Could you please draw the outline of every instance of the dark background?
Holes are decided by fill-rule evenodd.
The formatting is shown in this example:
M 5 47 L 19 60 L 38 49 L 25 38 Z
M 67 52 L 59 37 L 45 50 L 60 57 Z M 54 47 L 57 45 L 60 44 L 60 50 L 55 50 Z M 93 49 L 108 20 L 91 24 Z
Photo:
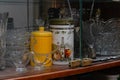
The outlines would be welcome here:
M 101 10 L 101 16 L 100 17 L 105 20 L 112 18 L 120 18 L 120 2 L 95 2 L 94 6 L 93 13 L 92 17 L 95 17 L 95 13 L 98 8 Z M 91 6 L 92 4 L 92 2 L 83 2 L 83 18 L 84 20 L 89 19 Z

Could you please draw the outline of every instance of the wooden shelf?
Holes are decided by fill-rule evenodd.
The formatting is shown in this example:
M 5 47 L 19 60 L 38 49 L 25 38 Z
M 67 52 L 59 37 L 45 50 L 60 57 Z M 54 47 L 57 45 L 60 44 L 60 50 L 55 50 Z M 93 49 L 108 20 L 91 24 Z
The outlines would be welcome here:
M 64 66 L 54 65 L 51 67 L 47 68 L 43 70 L 35 71 L 32 67 L 28 67 L 28 71 L 24 73 L 17 73 L 16 74 L 15 69 L 11 68 L 13 69 L 7 69 L 3 71 L 0 72 L 0 80 L 2 79 L 3 80 L 3 79 L 10 80 L 36 80 L 40 79 L 38 80 L 42 79 L 40 80 L 52 79 L 57 78 L 70 76 L 80 74 L 86 73 L 94 71 L 106 69 L 114 67 L 116 67 L 120 66 L 120 60 L 109 60 L 111 61 L 101 62 L 93 63 L 92 65 L 85 67 L 69 68 L 69 66 L 65 66 L 64 64 Z

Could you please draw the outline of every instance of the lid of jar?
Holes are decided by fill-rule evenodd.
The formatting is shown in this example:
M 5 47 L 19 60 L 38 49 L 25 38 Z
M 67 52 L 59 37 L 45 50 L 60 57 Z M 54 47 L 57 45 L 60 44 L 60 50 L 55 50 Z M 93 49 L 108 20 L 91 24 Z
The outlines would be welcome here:
M 74 24 L 73 19 L 69 18 L 65 19 L 53 19 L 49 20 L 50 25 L 65 25 Z
M 32 35 L 35 36 L 40 36 L 38 37 L 43 36 L 41 37 L 48 36 L 52 36 L 52 32 L 46 31 L 45 32 L 44 27 L 39 27 L 39 31 L 36 31 L 32 32 Z
M 64 29 L 74 29 L 74 25 L 50 25 L 50 28 L 57 29 L 61 29 L 59 30 Z

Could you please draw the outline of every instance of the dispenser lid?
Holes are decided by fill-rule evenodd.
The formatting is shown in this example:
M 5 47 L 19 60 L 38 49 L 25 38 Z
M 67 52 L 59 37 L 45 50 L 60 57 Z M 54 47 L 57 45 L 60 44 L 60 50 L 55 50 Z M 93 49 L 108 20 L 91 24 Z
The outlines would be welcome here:
M 40 36 L 38 37 L 43 36 L 43 37 L 46 36 L 52 36 L 52 32 L 46 31 L 45 32 L 44 27 L 39 27 L 39 31 L 36 31 L 32 32 L 32 35 L 36 36 Z

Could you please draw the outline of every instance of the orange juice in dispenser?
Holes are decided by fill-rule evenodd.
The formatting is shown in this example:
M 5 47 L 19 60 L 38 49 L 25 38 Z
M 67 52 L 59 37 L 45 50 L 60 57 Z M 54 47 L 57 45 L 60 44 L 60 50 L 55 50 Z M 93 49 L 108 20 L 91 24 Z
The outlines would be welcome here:
M 48 57 L 49 61 L 48 59 L 46 64 L 44 65 L 46 66 L 51 66 L 52 64 L 52 53 L 51 55 L 52 49 L 52 33 L 48 31 L 44 31 L 44 27 L 40 27 L 39 30 L 40 31 L 35 31 L 31 33 L 31 44 L 30 42 L 31 46 L 30 47 L 32 51 L 33 49 L 34 53 L 35 54 L 48 55 L 48 56 L 44 56 L 39 58 L 38 61 L 43 61 L 47 58 L 45 57 Z M 31 61 L 31 65 L 34 66 L 34 62 Z M 33 57 L 36 59 L 38 58 Z

